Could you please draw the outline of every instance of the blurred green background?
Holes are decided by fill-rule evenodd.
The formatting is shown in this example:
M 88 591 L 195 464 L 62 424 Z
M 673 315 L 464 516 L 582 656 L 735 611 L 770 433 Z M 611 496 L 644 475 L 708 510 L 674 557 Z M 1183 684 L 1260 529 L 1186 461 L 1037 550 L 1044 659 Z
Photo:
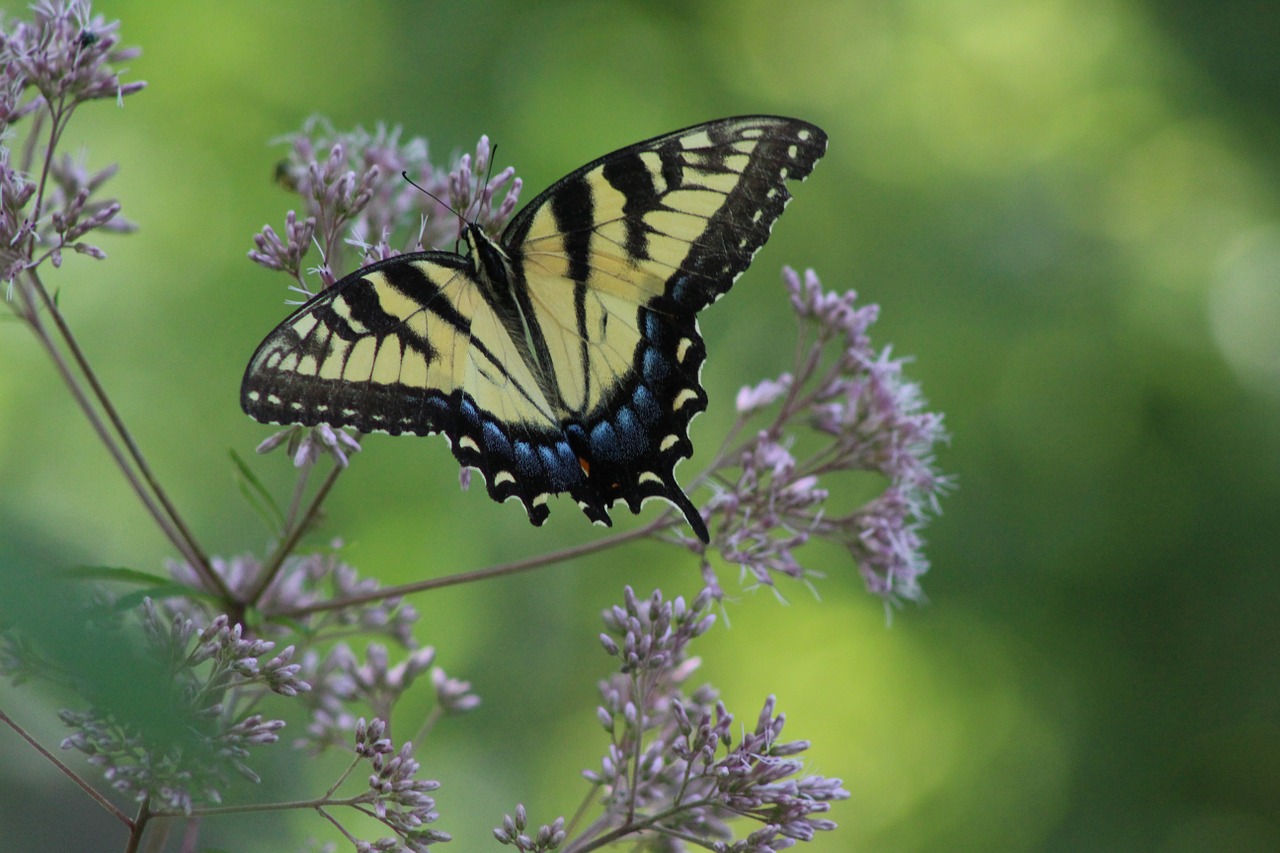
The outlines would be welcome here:
M 800 586 L 740 596 L 696 653 L 742 724 L 775 692 L 790 735 L 813 740 L 812 771 L 843 778 L 853 796 L 831 812 L 841 827 L 809 850 L 1280 850 L 1280 395 L 1280 5 L 1166 0 L 916 0 L 905 2 L 331 3 L 99 4 L 96 10 L 123 21 L 123 42 L 144 48 L 124 79 L 150 83 L 120 109 L 105 101 L 79 112 L 62 150 L 83 153 L 92 169 L 119 162 L 113 189 L 140 233 L 103 241 L 109 261 L 73 257 L 46 278 L 167 489 L 209 550 L 228 555 L 263 549 L 266 531 L 235 490 L 228 449 L 247 455 L 268 432 L 238 410 L 238 380 L 254 345 L 286 313 L 284 281 L 247 261 L 252 235 L 294 204 L 271 180 L 283 150 L 269 143 L 318 112 L 342 128 L 385 121 L 430 138 L 437 162 L 488 133 L 526 182 L 526 199 L 571 168 L 623 144 L 713 117 L 756 111 L 803 116 L 830 132 L 830 150 L 732 295 L 703 316 L 711 409 L 695 423 L 687 480 L 730 424 L 736 388 L 786 368 L 794 345 L 778 268 L 814 266 L 829 288 L 852 289 L 884 308 L 875 339 L 917 359 L 909 369 L 954 434 L 940 461 L 960 485 L 929 530 L 928 604 L 886 616 L 839 554 L 814 554 L 821 602 Z M 486 702 L 472 717 L 446 722 L 419 753 L 458 851 L 495 847 L 488 832 L 520 801 L 539 822 L 573 812 L 606 741 L 594 720 L 595 683 L 610 667 L 596 641 L 599 610 L 620 599 L 622 584 L 689 595 L 698 589 L 697 564 L 672 549 L 644 546 L 525 575 L 416 597 L 421 632 L 450 674 L 471 680 Z M 0 325 L 0 578 L 82 562 L 160 571 L 170 554 L 24 329 Z M 600 535 L 561 499 L 545 529 L 531 529 L 519 508 L 457 491 L 457 469 L 442 441 L 372 437 L 330 500 L 327 535 L 343 537 L 349 562 L 391 584 L 539 553 Z M 125 833 L 6 729 L 0 732 L 0 849 L 121 849 Z M 236 851 L 294 850 L 306 834 L 334 838 L 314 814 L 208 820 L 205 843 Z M 239 788 L 228 799 L 321 793 L 337 764 L 296 779 L 298 755 L 257 758 L 270 793 Z M 67 697 L 4 686 L 0 703 L 52 747 L 65 735 L 50 711 Z M 293 475 L 280 455 L 253 460 L 262 477 L 284 495 Z M 427 703 L 425 685 L 403 709 L 407 727 Z

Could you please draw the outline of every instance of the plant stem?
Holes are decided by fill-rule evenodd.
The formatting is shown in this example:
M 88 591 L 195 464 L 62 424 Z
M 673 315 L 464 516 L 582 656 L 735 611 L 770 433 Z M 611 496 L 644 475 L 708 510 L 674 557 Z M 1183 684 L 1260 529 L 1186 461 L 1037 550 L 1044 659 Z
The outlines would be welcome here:
M 110 454 L 161 530 L 203 579 L 207 589 L 229 599 L 229 591 L 212 570 L 208 559 L 155 476 L 86 358 L 75 337 L 35 269 L 37 260 L 22 275 L 26 285 L 19 287 L 26 310 L 25 319 L 42 343 L 70 391 Z M 31 217 L 37 228 L 44 211 L 55 152 L 75 104 L 61 99 L 46 102 L 46 110 L 37 113 L 23 158 L 25 170 L 30 170 L 42 119 L 47 113 L 49 124 Z M 58 333 L 89 388 L 87 393 L 49 334 L 40 318 L 42 310 L 52 318 Z M 34 227 L 23 249 L 28 260 L 33 259 L 37 243 L 37 233 Z M 91 396 L 106 416 L 115 434 L 110 432 L 91 401 Z
M 159 809 L 150 813 L 150 817 L 206 817 L 237 814 L 308 809 L 320 809 L 327 806 L 347 806 L 358 808 L 366 802 L 367 793 L 345 798 L 331 799 L 327 795 L 306 800 L 260 803 L 249 803 L 225 806 L 195 807 L 188 811 L 173 809 Z
M 30 290 L 38 288 L 30 280 L 33 276 L 27 273 L 27 286 L 19 288 L 27 305 L 27 322 L 46 351 L 61 377 L 92 427 L 148 511 L 155 519 L 164 534 L 195 564 L 195 555 L 188 552 L 182 539 L 170 525 L 130 465 L 119 445 L 101 418 L 39 318 L 39 310 L 31 301 Z
M 682 811 L 701 807 L 709 804 L 709 800 L 704 799 L 690 803 L 680 804 L 661 812 L 637 821 L 629 821 L 583 844 L 570 844 L 565 849 L 565 853 L 585 853 L 605 847 L 629 835 L 650 829 Z M 704 839 L 688 838 L 688 840 L 710 847 Z M 669 830 L 658 830 L 666 834 L 674 834 Z
M 133 829 L 134 821 L 99 793 L 71 768 L 43 746 L 27 732 L 2 709 L 0 709 L 0 719 L 48 761 L 61 771 L 96 802 L 127 827 Z
M 209 560 L 156 477 L 80 347 L 72 331 L 35 271 L 29 271 L 29 278 L 45 309 L 53 320 L 62 339 L 102 410 L 106 415 L 137 470 L 164 511 L 162 516 L 150 501 L 144 500 L 161 528 L 206 583 L 208 589 L 228 599 L 231 594 L 221 579 L 212 570 Z M 143 495 L 142 487 L 125 464 L 119 452 L 112 453 L 139 495 Z M 81 391 L 75 394 L 88 415 L 87 401 Z M 62 368 L 66 379 L 69 372 Z
M 595 781 L 584 795 L 573 815 L 566 825 L 565 828 L 570 837 L 576 833 L 576 827 L 586 814 L 588 808 L 594 803 L 596 795 L 601 787 L 601 783 Z
M 149 809 L 149 797 L 141 803 L 137 816 L 131 823 L 131 830 L 128 842 L 125 849 L 125 853 L 135 853 L 139 849 L 144 832 L 152 814 Z
M 318 490 L 300 519 L 295 522 L 264 564 L 255 585 L 246 597 L 245 605 L 253 606 L 257 603 L 301 538 L 312 526 L 323 502 L 346 466 L 336 463 Z
M 273 617 L 298 618 L 312 614 L 449 586 L 513 574 L 573 559 L 611 548 L 633 540 L 645 538 L 672 524 L 667 513 L 647 525 L 601 539 L 534 557 L 486 568 L 381 589 L 303 607 L 288 609 L 271 613 Z

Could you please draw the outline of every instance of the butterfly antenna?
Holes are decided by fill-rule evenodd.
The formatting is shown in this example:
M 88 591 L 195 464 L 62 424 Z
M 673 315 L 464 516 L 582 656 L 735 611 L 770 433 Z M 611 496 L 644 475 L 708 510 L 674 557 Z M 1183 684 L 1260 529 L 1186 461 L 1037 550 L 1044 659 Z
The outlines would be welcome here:
M 410 177 L 406 171 L 402 171 L 402 177 L 411 185 L 435 201 L 450 213 L 457 218 L 460 224 L 458 235 L 455 238 L 455 244 L 454 249 L 456 253 L 458 249 L 461 237 L 462 225 L 468 222 L 464 214 L 453 207 L 446 201 L 419 184 Z
M 489 152 L 486 172 L 484 182 L 479 182 L 478 176 L 474 176 L 478 183 L 473 187 L 468 187 L 468 190 L 473 191 L 473 198 L 468 204 L 464 212 L 469 213 L 473 203 L 475 207 L 474 219 L 459 215 L 460 221 L 470 224 L 477 222 L 482 214 L 485 198 L 495 159 L 497 145 L 494 143 Z M 458 249 L 455 240 L 455 251 Z
M 483 181 L 479 181 L 477 176 L 477 183 L 474 189 L 474 196 L 473 201 L 475 208 L 474 220 L 469 218 L 468 222 L 477 222 L 482 215 L 484 206 L 487 200 L 491 202 L 491 197 L 488 190 L 496 160 L 497 142 L 490 147 L 486 169 Z M 468 212 L 473 204 L 469 203 L 467 208 Z
M 416 182 L 408 175 L 407 171 L 402 171 L 402 176 L 409 184 L 417 189 L 439 204 L 455 216 L 465 221 L 465 218 L 445 200 L 436 195 Z
M 488 193 L 494 167 L 496 160 L 497 143 L 495 142 L 492 146 L 490 151 L 484 183 L 478 188 L 477 217 L 481 212 L 480 207 L 484 202 Z M 489 200 L 491 204 L 491 196 Z

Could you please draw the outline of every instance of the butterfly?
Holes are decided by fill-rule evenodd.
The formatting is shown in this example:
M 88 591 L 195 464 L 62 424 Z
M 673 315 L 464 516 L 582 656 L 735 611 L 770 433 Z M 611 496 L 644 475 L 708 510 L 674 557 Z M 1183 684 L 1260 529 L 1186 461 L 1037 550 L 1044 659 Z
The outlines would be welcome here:
M 302 305 L 263 340 L 245 369 L 240 404 L 251 417 L 265 423 L 346 426 L 365 432 L 444 434 L 459 464 L 481 472 L 492 500 L 519 499 L 533 525 L 546 521 L 550 496 L 568 492 L 591 521 L 610 526 L 609 507 L 621 500 L 636 514 L 647 499 L 660 497 L 681 510 L 699 540 L 710 541 L 705 521 L 675 478 L 674 465 L 693 454 L 687 425 L 709 402 L 699 378 L 706 352 L 697 324 L 697 312 L 724 295 L 750 263 L 790 198 L 785 182 L 804 179 L 825 151 L 827 134 L 807 121 L 773 116 L 738 116 L 695 125 L 622 148 L 569 173 L 522 208 L 496 238 L 471 222 L 462 231 L 468 252 L 428 251 L 395 256 L 353 272 Z

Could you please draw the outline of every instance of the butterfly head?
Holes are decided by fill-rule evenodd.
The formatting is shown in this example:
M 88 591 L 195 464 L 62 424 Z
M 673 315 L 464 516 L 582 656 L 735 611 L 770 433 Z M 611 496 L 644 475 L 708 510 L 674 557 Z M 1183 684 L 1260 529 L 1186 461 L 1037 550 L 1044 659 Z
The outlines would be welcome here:
M 470 222 L 466 224 L 463 236 L 468 246 L 472 263 L 481 281 L 492 285 L 512 281 L 512 261 L 509 253 L 503 245 L 491 237 L 478 223 Z

